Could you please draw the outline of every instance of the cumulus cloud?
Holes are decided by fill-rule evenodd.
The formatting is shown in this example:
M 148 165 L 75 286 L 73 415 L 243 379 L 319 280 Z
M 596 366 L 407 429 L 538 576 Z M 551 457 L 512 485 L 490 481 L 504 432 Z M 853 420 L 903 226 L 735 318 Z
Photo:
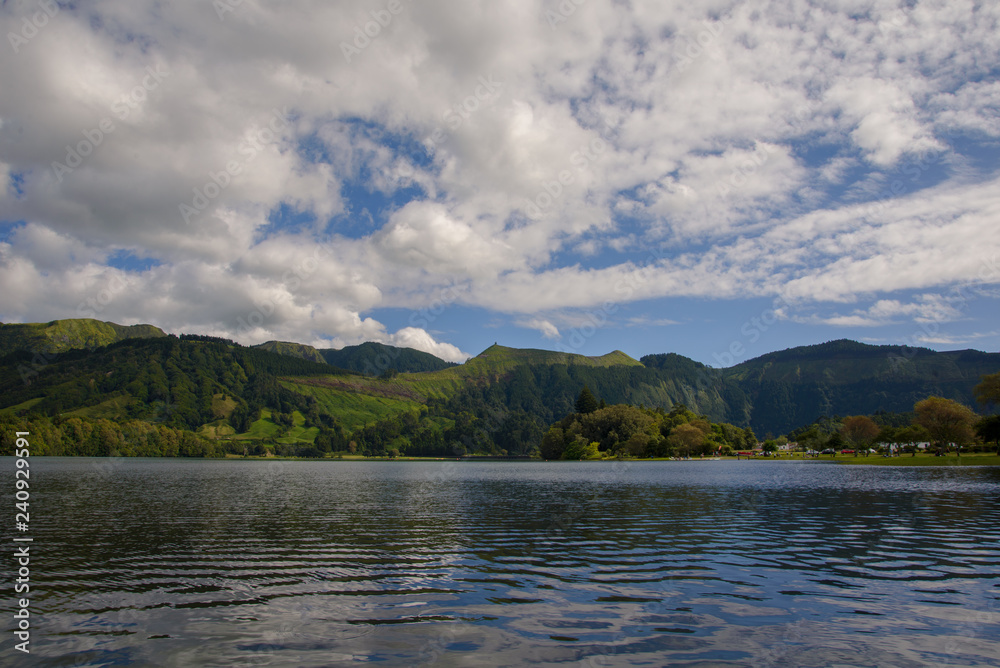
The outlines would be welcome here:
M 900 318 L 921 323 L 934 323 L 954 320 L 962 317 L 962 309 L 949 301 L 945 295 L 920 295 L 917 300 L 905 303 L 895 299 L 880 299 L 866 309 L 858 309 L 847 315 L 839 315 L 823 318 L 823 322 L 830 325 L 859 327 L 880 326 L 900 321 Z
M 462 285 L 457 304 L 502 313 L 550 338 L 558 336 L 558 311 L 669 296 L 700 298 L 783 297 L 790 303 L 834 304 L 818 321 L 856 325 L 957 316 L 939 304 L 899 300 L 898 290 L 930 294 L 967 282 L 1000 283 L 981 269 L 1000 247 L 995 224 L 1000 205 L 995 158 L 984 157 L 968 140 L 997 136 L 1000 7 L 993 3 L 868 3 L 862 12 L 849 3 L 764 0 L 704 4 L 639 0 L 629 3 L 584 3 L 563 21 L 551 21 L 549 2 L 407 3 L 369 40 L 354 41 L 369 11 L 356 5 L 299 0 L 276 7 L 244 2 L 219 16 L 212 4 L 99 0 L 82 9 L 65 5 L 29 38 L 14 39 L 0 69 L 0 179 L 0 221 L 8 231 L 0 243 L 0 316 L 8 320 L 45 320 L 80 313 L 258 341 L 273 338 L 351 343 L 366 339 L 401 342 L 456 360 L 466 354 L 417 327 L 390 331 L 374 314 L 383 308 L 426 308 L 449 286 Z M 0 6 L 0 34 L 20 36 L 36 4 L 24 0 Z M 929 154 L 941 156 L 932 167 L 913 161 Z M 148 261 L 131 266 L 118 260 L 123 254 Z
M 537 330 L 547 339 L 554 340 L 558 340 L 561 335 L 558 328 L 554 324 L 547 320 L 542 318 L 533 318 L 529 319 L 522 319 L 515 322 L 520 327 Z
M 445 360 L 458 363 L 463 362 L 471 356 L 453 345 L 435 341 L 433 337 L 423 329 L 411 327 L 404 327 L 395 333 L 389 340 L 393 345 L 412 348 L 426 352 Z

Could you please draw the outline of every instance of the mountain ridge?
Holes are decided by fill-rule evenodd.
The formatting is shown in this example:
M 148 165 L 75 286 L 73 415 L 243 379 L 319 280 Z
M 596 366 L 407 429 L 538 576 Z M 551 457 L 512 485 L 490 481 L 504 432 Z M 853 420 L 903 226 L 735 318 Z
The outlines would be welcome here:
M 972 388 L 982 375 L 1000 371 L 1000 353 L 966 350 L 940 352 L 904 346 L 877 346 L 844 339 L 768 353 L 725 369 L 716 369 L 676 353 L 645 355 L 638 361 L 619 350 L 598 356 L 493 345 L 458 366 L 423 352 L 371 342 L 338 350 L 319 350 L 305 344 L 275 341 L 250 347 L 211 337 L 166 335 L 153 326 L 128 327 L 94 321 L 57 321 L 32 325 L 0 326 L 0 338 L 18 349 L 0 348 L 0 414 L 142 419 L 207 433 L 215 439 L 282 438 L 311 443 L 325 429 L 387 429 L 390 434 L 403 419 L 404 433 L 390 438 L 403 439 L 422 452 L 450 452 L 445 444 L 458 438 L 469 452 L 495 446 L 523 453 L 546 425 L 572 411 L 576 397 L 584 385 L 609 404 L 624 403 L 671 410 L 680 403 L 713 421 L 751 428 L 762 435 L 787 433 L 822 416 L 908 412 L 916 401 L 935 394 L 973 406 Z M 80 334 L 56 339 L 60 346 L 96 344 L 116 338 L 109 344 L 40 355 L 30 349 L 44 329 Z M 383 436 L 368 435 L 366 443 L 382 443 Z M 352 364 L 332 364 L 339 358 Z
M 91 349 L 104 346 L 130 338 L 153 338 L 167 336 L 165 332 L 159 328 L 148 324 L 124 325 L 87 318 L 54 320 L 44 323 L 0 323 L 0 356 L 21 350 L 25 350 L 44 355 L 59 353 L 77 349 Z

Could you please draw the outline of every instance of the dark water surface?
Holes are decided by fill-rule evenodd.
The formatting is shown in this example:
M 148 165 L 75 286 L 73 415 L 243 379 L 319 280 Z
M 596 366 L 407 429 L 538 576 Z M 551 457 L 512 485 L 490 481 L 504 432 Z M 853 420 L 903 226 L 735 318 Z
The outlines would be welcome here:
M 75 666 L 476 666 L 565 665 L 606 666 L 1000 666 L 1000 468 L 891 468 L 748 461 L 597 463 L 337 462 L 57 459 L 31 459 L 32 655 L 12 650 L 12 548 L 5 549 L 2 665 Z M 1 535 L 12 546 L 13 459 L 5 458 L 0 486 L 10 517 Z

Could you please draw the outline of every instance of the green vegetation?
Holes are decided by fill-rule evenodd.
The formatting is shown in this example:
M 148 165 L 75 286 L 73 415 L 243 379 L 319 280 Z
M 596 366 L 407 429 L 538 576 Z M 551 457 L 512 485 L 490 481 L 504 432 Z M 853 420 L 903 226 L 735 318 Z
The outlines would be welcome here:
M 960 403 L 938 397 L 930 397 L 917 403 L 914 408 L 917 415 L 917 423 L 926 429 L 932 440 L 932 445 L 942 452 L 951 445 L 955 445 L 956 453 L 960 454 L 962 447 L 970 443 L 975 439 L 974 426 L 976 415 L 972 410 Z
M 997 455 L 1000 456 L 1000 416 L 995 415 L 982 418 L 976 423 L 975 428 L 977 437 L 985 443 L 993 443 L 995 447 Z
M 542 439 L 540 454 L 544 459 L 594 459 L 610 457 L 650 458 L 703 456 L 717 454 L 728 455 L 740 450 L 754 448 L 758 442 L 752 431 L 723 423 L 712 424 L 705 416 L 697 415 L 682 405 L 677 405 L 668 413 L 660 409 L 650 409 L 622 404 L 600 407 L 586 386 L 577 398 L 577 410 L 551 426 Z
M 973 389 L 977 401 L 984 406 L 1000 406 L 1000 372 L 983 376 L 981 380 Z
M 942 456 L 919 454 L 912 457 L 908 456 L 902 457 L 863 457 L 849 456 L 835 458 L 838 463 L 849 465 L 904 466 L 930 466 L 934 467 L 969 466 L 1000 466 L 1000 455 L 990 454 L 968 454 L 960 456 Z
M 455 456 L 464 454 L 587 458 L 689 456 L 753 448 L 754 429 L 766 434 L 765 448 L 774 449 L 787 440 L 772 435 L 790 431 L 781 425 L 813 423 L 787 434 L 803 448 L 867 449 L 876 443 L 957 442 L 912 411 L 915 404 L 930 397 L 967 404 L 975 397 L 996 406 L 1000 355 L 969 351 L 949 353 L 838 342 L 775 353 L 720 371 L 674 354 L 646 356 L 640 362 L 618 351 L 597 358 L 542 350 L 521 350 L 494 345 L 462 365 L 451 365 L 425 353 L 375 344 L 322 352 L 296 343 L 274 342 L 248 348 L 227 340 L 203 336 L 168 336 L 153 328 L 81 320 L 0 327 L 8 346 L 0 360 L 0 417 L 45 422 L 58 430 L 71 418 L 91 424 L 141 424 L 169 429 L 212 445 L 205 453 L 330 456 L 340 453 L 362 456 Z M 1000 447 L 1000 418 L 988 415 L 973 421 L 967 408 L 960 440 L 965 454 L 974 439 Z M 84 346 L 43 354 L 31 350 L 42 337 L 65 346 Z M 91 350 L 105 336 L 116 340 Z M 331 362 L 357 368 L 353 371 L 332 367 Z M 849 417 L 825 417 L 836 411 Z
M 442 370 L 456 365 L 440 359 L 428 353 L 411 349 L 396 347 L 374 342 L 367 342 L 356 346 L 347 346 L 341 349 L 326 349 L 319 351 L 325 361 L 334 366 L 371 376 L 391 375 L 391 371 L 400 372 L 425 372 Z
M 7 416 L 0 416 L 0 454 L 9 455 L 14 453 L 15 432 L 20 431 L 32 434 L 32 456 L 161 457 L 222 457 L 228 452 L 243 452 L 242 444 L 237 449 L 206 439 L 189 431 L 137 420 L 114 421 L 105 419 L 94 420 L 77 417 L 62 417 L 54 419 L 39 417 L 28 418 Z
M 15 360 L 17 371 L 24 383 L 28 383 L 44 369 L 57 354 L 73 350 L 94 349 L 131 338 L 154 338 L 167 336 L 160 328 L 149 325 L 126 326 L 89 319 L 55 320 L 47 323 L 0 324 L 0 357 L 13 353 L 21 353 Z
M 725 414 L 732 423 L 743 424 L 739 414 L 749 412 L 748 423 L 760 433 L 786 433 L 823 415 L 871 415 L 877 412 L 909 412 L 915 403 L 929 396 L 938 396 L 967 405 L 974 405 L 973 388 L 983 375 L 996 373 L 1000 366 L 1000 354 L 975 351 L 936 352 L 928 349 L 899 346 L 873 346 L 845 340 L 802 347 L 767 354 L 721 371 L 722 387 L 736 386 L 729 391 L 730 413 Z
M 327 363 L 323 356 L 318 350 L 311 346 L 304 344 L 288 342 L 269 341 L 252 347 L 279 354 L 296 357 L 310 361 L 320 363 Z
M 415 397 L 409 397 L 380 392 L 375 386 L 366 392 L 363 381 L 352 379 L 344 381 L 330 377 L 317 377 L 317 378 L 289 380 L 282 381 L 283 386 L 302 396 L 315 399 L 320 412 L 334 417 L 346 429 L 351 430 L 413 410 L 421 405 L 420 400 Z

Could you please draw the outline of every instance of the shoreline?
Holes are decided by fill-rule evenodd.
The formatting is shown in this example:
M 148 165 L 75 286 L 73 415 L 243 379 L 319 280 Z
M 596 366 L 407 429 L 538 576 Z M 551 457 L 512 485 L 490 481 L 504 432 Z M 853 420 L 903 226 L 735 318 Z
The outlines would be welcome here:
M 317 458 L 244 456 L 233 455 L 217 458 L 183 457 L 96 457 L 54 456 L 50 458 L 109 459 L 141 459 L 274 462 L 282 461 L 329 462 L 524 462 L 532 463 L 607 462 L 626 462 L 634 463 L 671 461 L 678 462 L 741 461 L 799 463 L 828 463 L 850 466 L 944 467 L 1000 467 L 1000 455 L 976 453 L 959 456 L 952 455 L 939 456 L 928 455 L 889 457 L 878 456 L 829 458 L 825 457 L 741 457 L 738 461 L 735 457 L 676 459 L 667 458 L 568 460 L 551 460 L 520 458 L 506 458 L 474 457 L 470 458 L 442 457 L 367 457 L 358 455 L 339 457 L 321 457 Z M 35 457 L 49 459 L 47 454 Z

